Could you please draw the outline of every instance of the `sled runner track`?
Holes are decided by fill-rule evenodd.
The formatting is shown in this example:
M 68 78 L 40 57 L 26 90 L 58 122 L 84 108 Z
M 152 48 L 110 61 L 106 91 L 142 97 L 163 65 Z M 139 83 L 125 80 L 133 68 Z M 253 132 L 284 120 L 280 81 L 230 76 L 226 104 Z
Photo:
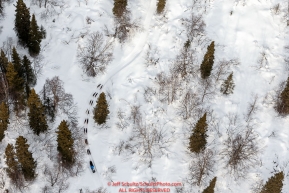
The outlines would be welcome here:
M 84 120 L 84 124 L 82 128 L 85 137 L 84 140 L 86 147 L 86 152 L 89 158 L 89 161 L 86 163 L 88 167 L 92 174 L 94 174 L 97 173 L 98 179 L 96 179 L 97 184 L 99 181 L 102 187 L 104 187 L 104 183 L 103 183 L 100 175 L 97 168 L 97 164 L 95 162 L 93 158 L 92 153 L 88 139 L 88 125 L 90 117 L 91 112 L 93 112 L 93 108 L 94 108 L 93 104 L 95 100 L 96 96 L 97 98 L 98 93 L 100 93 L 100 88 L 104 85 L 100 84 L 98 85 L 100 85 L 98 89 L 97 90 L 99 91 L 94 92 L 91 96 L 94 98 L 88 101 L 88 107 L 86 110 L 85 115 L 86 113 L 86 117 Z M 89 164 L 90 160 L 93 164 L 94 166 L 95 173 L 91 170 L 90 163 Z M 87 153 L 87 149 L 89 150 L 90 154 Z
M 152 19 L 154 14 L 154 12 L 148 12 L 148 13 L 145 18 L 144 25 L 144 29 L 148 29 L 146 31 L 145 38 L 142 38 L 141 41 L 138 46 L 135 46 L 134 51 L 129 55 L 127 60 L 125 60 L 129 62 L 125 62 L 125 64 L 117 70 L 105 81 L 103 85 L 106 85 L 109 80 L 111 80 L 111 78 L 130 65 L 144 50 L 145 49 L 143 49 L 146 44 L 148 38 L 150 25 Z M 155 10 L 153 9 L 156 4 L 156 0 L 151 0 L 150 3 L 149 10 Z
M 97 98 L 102 91 L 103 88 L 108 82 L 110 80 L 117 74 L 124 69 L 134 62 L 141 54 L 144 50 L 145 49 L 143 49 L 146 44 L 146 40 L 147 40 L 149 34 L 149 30 L 150 22 L 153 16 L 154 12 L 150 11 L 151 12 L 148 12 L 145 19 L 144 28 L 148 30 L 146 30 L 145 38 L 142 38 L 138 45 L 136 46 L 135 47 L 133 52 L 127 57 L 122 61 L 123 65 L 121 66 L 117 69 L 112 72 L 110 77 L 106 78 L 106 80 L 101 82 L 104 82 L 102 83 L 98 83 L 96 87 L 90 96 L 93 98 L 88 101 L 88 108 L 86 111 L 86 117 L 84 126 L 87 130 L 83 133 L 86 134 L 86 138 L 88 141 L 88 128 L 89 117 L 91 117 L 93 113 L 93 109 L 95 105 L 97 100 Z M 97 166 L 94 161 L 92 154 L 94 153 L 90 150 L 92 150 L 90 147 L 89 140 L 86 146 L 86 152 L 88 148 L 91 154 L 87 154 L 89 158 L 89 161 L 90 161 L 94 164 L 95 172 L 98 176 L 99 180 L 102 185 L 102 187 L 105 187 L 104 184 L 107 184 L 102 182 L 102 179 L 99 173 L 98 174 Z M 156 0 L 150 0 L 149 10 L 155 10 L 153 9 L 156 3 Z M 87 163 L 88 165 L 90 170 L 91 170 L 89 162 L 88 161 Z M 89 121 L 93 123 L 93 120 Z M 110 186 L 106 188 L 111 188 Z M 95 100 L 95 104 L 94 103 Z

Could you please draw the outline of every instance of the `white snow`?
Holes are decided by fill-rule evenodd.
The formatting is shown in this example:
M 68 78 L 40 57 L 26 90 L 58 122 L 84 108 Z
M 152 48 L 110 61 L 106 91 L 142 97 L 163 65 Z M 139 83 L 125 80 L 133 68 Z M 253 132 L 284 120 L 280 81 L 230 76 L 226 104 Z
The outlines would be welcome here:
M 118 188 L 106 185 L 110 180 L 103 175 L 109 166 L 115 166 L 117 172 L 111 176 L 112 182 L 130 182 L 151 181 L 153 176 L 160 182 L 183 182 L 188 175 L 188 166 L 191 158 L 187 153 L 187 140 L 191 130 L 177 114 L 178 101 L 168 106 L 156 101 L 147 104 L 142 98 L 145 86 L 152 86 L 155 75 L 160 72 L 166 71 L 184 43 L 187 39 L 184 27 L 181 23 L 181 19 L 189 17 L 191 1 L 183 0 L 167 0 L 165 17 L 157 16 L 155 12 L 157 0 L 149 0 L 129 1 L 128 7 L 131 11 L 132 20 L 139 21 L 140 29 L 135 31 L 129 40 L 122 45 L 117 40 L 111 39 L 114 43 L 113 53 L 114 59 L 107 69 L 105 74 L 92 78 L 86 76 L 77 60 L 77 47 L 84 44 L 88 34 L 97 31 L 104 33 L 105 25 L 112 32 L 114 23 L 112 11 L 113 0 L 89 0 L 85 1 L 77 0 L 64 0 L 63 7 L 57 7 L 55 15 L 49 17 L 45 20 L 40 17 L 45 8 L 30 4 L 29 0 L 24 1 L 30 8 L 31 13 L 35 13 L 38 24 L 43 25 L 47 32 L 47 38 L 41 42 L 44 67 L 35 88 L 38 93 L 47 79 L 58 75 L 64 83 L 65 91 L 72 94 L 77 104 L 80 130 L 85 119 L 89 117 L 88 132 L 87 136 L 91 153 L 91 157 L 85 154 L 83 161 L 86 170 L 78 176 L 69 178 L 70 187 L 66 192 L 79 192 L 79 188 L 94 190 L 100 187 L 106 187 L 110 193 L 118 192 Z M 216 155 L 216 161 L 213 172 L 203 185 L 193 187 L 193 192 L 199 192 L 203 190 L 214 176 L 218 177 L 215 192 L 222 193 L 239 193 L 250 192 L 250 187 L 259 179 L 267 180 L 272 174 L 274 165 L 273 161 L 277 161 L 280 169 L 289 159 L 288 149 L 289 143 L 288 117 L 280 118 L 276 113 L 270 100 L 264 100 L 267 94 L 277 89 L 279 84 L 287 79 L 288 73 L 285 69 L 284 59 L 287 53 L 284 47 L 288 44 L 288 29 L 285 18 L 287 2 L 280 0 L 208 0 L 204 18 L 206 25 L 206 37 L 211 41 L 215 41 L 215 65 L 219 60 L 238 58 L 240 65 L 231 69 L 234 73 L 235 89 L 232 95 L 224 96 L 217 92 L 213 99 L 207 103 L 221 121 L 227 113 L 237 113 L 242 117 L 254 95 L 258 95 L 258 109 L 255 120 L 256 126 L 255 131 L 258 135 L 259 145 L 262 150 L 259 156 L 259 164 L 250 169 L 245 179 L 234 180 L 223 166 L 223 162 Z M 128 117 L 132 105 L 139 105 L 147 123 L 165 124 L 164 128 L 167 133 L 174 132 L 175 138 L 166 154 L 153 160 L 151 169 L 141 162 L 140 157 L 136 154 L 126 156 L 113 154 L 113 149 L 122 140 L 127 140 L 132 130 L 132 121 L 129 127 L 122 131 L 116 127 L 117 117 L 117 112 L 120 108 Z M 0 151 L 3 155 L 7 143 L 14 143 L 18 135 L 25 133 L 34 150 L 33 157 L 39 158 L 37 170 L 39 175 L 27 191 L 33 193 L 40 192 L 45 183 L 42 172 L 43 164 L 50 161 L 46 155 L 42 155 L 41 150 L 31 133 L 27 134 L 27 128 L 18 128 L 19 133 L 15 132 L 11 124 L 3 141 L 0 145 Z M 96 86 L 103 83 L 102 91 L 106 92 L 110 108 L 110 113 L 107 128 L 101 128 L 93 123 L 92 114 L 88 116 L 85 112 L 88 108 L 92 113 L 93 107 L 89 105 L 89 101 L 97 99 L 91 95 L 100 91 Z M 0 38 L 0 46 L 8 37 L 12 37 L 16 46 L 17 39 L 14 30 L 14 4 L 6 4 L 5 9 L 6 16 L 0 22 L 3 29 Z M 146 67 L 144 63 L 145 54 L 148 48 L 148 44 L 159 50 L 160 63 L 154 67 Z M 215 151 L 219 151 L 225 136 L 220 137 L 213 131 L 209 131 L 209 139 L 210 145 Z M 196 63 L 200 64 L 209 42 L 196 47 L 197 57 Z M 268 63 L 259 69 L 258 61 L 262 52 L 266 53 Z M 282 10 L 278 15 L 274 14 L 271 8 L 279 2 Z M 63 117 L 59 115 L 54 124 L 49 125 L 52 130 L 56 129 Z M 288 175 L 284 180 L 283 193 L 289 193 Z M 89 167 L 89 160 L 93 160 L 97 169 L 97 173 L 92 173 Z M 28 50 L 17 46 L 17 50 L 21 55 L 28 54 Z M 89 17 L 93 20 L 91 24 L 87 24 L 85 17 Z M 2 154 L 0 167 L 4 166 L 4 158 Z M 225 135 L 225 126 L 222 126 L 220 131 Z M 204 11 L 204 8 L 193 8 L 199 12 Z M 276 136 L 270 138 L 273 131 Z M 283 170 L 288 173 L 288 166 Z M 164 109 L 163 113 L 155 111 Z M 107 92 L 113 98 L 109 99 Z M 44 134 L 38 140 L 44 139 Z M 172 187 L 171 192 L 175 191 Z M 85 34 L 84 38 L 80 37 Z

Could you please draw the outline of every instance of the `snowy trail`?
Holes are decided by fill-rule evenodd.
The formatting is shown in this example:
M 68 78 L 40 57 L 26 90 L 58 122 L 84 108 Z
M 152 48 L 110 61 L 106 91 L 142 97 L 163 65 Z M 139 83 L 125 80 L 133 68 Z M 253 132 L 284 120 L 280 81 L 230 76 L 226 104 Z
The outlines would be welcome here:
M 105 81 L 104 82 L 103 86 L 104 85 L 113 77 L 121 71 L 127 67 L 137 58 L 141 55 L 146 44 L 148 36 L 149 36 L 149 30 L 151 21 L 154 14 L 153 7 L 155 7 L 156 3 L 156 0 L 151 0 L 150 3 L 149 11 L 146 17 L 144 24 L 144 29 L 145 33 L 143 38 L 140 40 L 142 40 L 137 46 L 133 48 L 134 51 L 127 57 L 123 63 L 125 64 L 114 71 L 114 72 L 108 74 L 113 74 Z
M 151 0 L 150 3 L 149 10 L 150 10 L 146 16 L 144 24 L 145 33 L 143 36 L 142 40 L 137 46 L 133 48 L 134 51 L 128 56 L 126 58 L 122 63 L 125 65 L 122 65 L 122 66 L 110 73 L 108 73 L 112 75 L 101 85 L 103 86 L 113 77 L 128 66 L 133 63 L 133 61 L 139 57 L 143 51 L 146 44 L 149 33 L 150 24 L 154 13 L 152 10 L 154 10 L 153 8 L 156 4 L 156 0 Z M 84 123 L 84 128 L 87 128 L 86 137 L 88 141 L 87 147 L 90 151 L 90 155 L 88 155 L 89 158 L 93 163 L 95 167 L 98 178 L 97 180 L 102 184 L 102 187 L 104 187 L 104 183 L 102 182 L 100 174 L 99 175 L 100 168 L 98 169 L 97 165 L 94 160 L 93 156 L 94 152 L 92 150 L 91 145 L 89 142 L 89 135 L 90 129 L 88 126 L 89 122 L 94 121 L 89 118 L 92 118 L 93 110 L 94 105 L 95 107 L 96 101 L 102 89 L 102 86 L 101 88 L 97 88 L 89 95 L 91 96 L 88 103 L 89 104 L 89 108 L 87 108 L 86 113 L 86 118 L 85 118 L 88 122 Z M 98 93 L 98 96 L 94 96 L 94 93 Z M 90 167 L 89 170 L 91 170 Z M 100 83 L 99 81 L 98 84 Z M 92 100 L 92 105 L 91 103 Z

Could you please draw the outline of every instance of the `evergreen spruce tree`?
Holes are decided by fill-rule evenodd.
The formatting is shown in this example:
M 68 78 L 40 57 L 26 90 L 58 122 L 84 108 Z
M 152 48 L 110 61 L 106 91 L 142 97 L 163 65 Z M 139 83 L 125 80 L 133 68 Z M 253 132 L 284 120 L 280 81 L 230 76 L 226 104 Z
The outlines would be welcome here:
M 7 168 L 6 170 L 8 175 L 13 182 L 17 181 L 21 172 L 20 171 L 18 165 L 19 167 L 19 164 L 16 158 L 15 149 L 14 151 L 14 146 L 12 144 L 8 144 L 5 150 L 5 155 Z
M 3 50 L 1 48 L 0 61 L 0 68 L 1 72 L 6 73 L 7 72 L 8 60 Z
M 2 102 L 0 105 L 0 142 L 1 142 L 5 135 L 4 134 L 5 131 L 7 130 L 9 122 L 9 110 L 7 105 L 5 104 L 7 103 Z
M 39 54 L 40 50 L 40 44 L 42 39 L 42 35 L 40 30 L 37 24 L 34 13 L 32 16 L 32 19 L 30 23 L 29 40 L 28 49 L 29 47 L 29 52 L 31 56 L 35 56 Z
M 29 42 L 29 37 L 30 19 L 30 12 L 23 0 L 18 0 L 16 6 L 15 24 L 15 28 L 14 29 L 19 39 L 19 43 L 24 46 L 27 46 Z
M 162 13 L 165 7 L 166 1 L 167 0 L 158 0 L 157 7 L 157 13 L 160 14 Z
M 108 105 L 106 99 L 106 97 L 105 93 L 102 92 L 99 96 L 98 100 L 97 101 L 96 107 L 94 109 L 94 118 L 95 122 L 99 124 L 99 125 L 105 123 L 108 115 L 109 113 Z
M 15 146 L 17 158 L 21 166 L 21 169 L 25 179 L 28 180 L 33 180 L 36 176 L 35 172 L 36 166 L 36 161 L 33 159 L 32 154 L 28 149 L 29 149 L 29 145 L 25 142 L 27 142 L 27 139 L 22 136 L 19 136 L 16 140 L 16 144 Z
M 278 99 L 275 109 L 276 107 L 277 112 L 282 115 L 288 115 L 289 113 L 289 77 L 288 77 L 284 90 L 282 91 L 278 98 Z
M 52 121 L 53 123 L 55 116 L 55 107 L 52 101 L 52 99 L 46 96 L 46 91 L 45 86 L 44 84 L 43 91 L 43 105 L 45 110 L 45 114 L 50 117 L 50 121 Z
M 4 14 L 4 9 L 3 0 L 0 0 L 0 16 L 3 16 Z
M 212 41 L 212 43 L 207 47 L 207 51 L 203 59 L 202 63 L 200 67 L 201 75 L 202 78 L 205 79 L 209 77 L 211 73 L 214 62 L 214 54 L 215 50 L 214 41 Z
M 283 185 L 284 175 L 283 171 L 278 173 L 277 173 L 273 176 L 269 178 L 265 185 L 263 187 L 260 193 L 281 193 Z
M 34 131 L 34 133 L 38 135 L 42 132 L 46 131 L 48 128 L 46 119 L 43 106 L 40 99 L 38 95 L 36 94 L 34 89 L 32 89 L 29 96 L 27 104 L 29 109 L 28 118 L 29 116 L 29 124 L 30 128 Z
M 14 68 L 14 66 L 12 63 L 8 63 L 7 69 L 6 76 L 8 83 L 9 90 L 9 94 L 11 98 L 14 102 L 14 110 L 18 113 L 20 109 L 23 109 L 25 104 L 24 95 L 23 93 L 24 89 L 24 80 L 20 77 L 19 77 L 17 72 Z
M 6 75 L 9 87 L 9 88 L 11 91 L 12 92 L 23 92 L 24 84 L 24 80 L 20 77 L 15 69 L 13 64 L 12 63 L 8 63 Z
M 58 144 L 57 149 L 60 153 L 61 154 L 61 158 L 63 162 L 66 166 L 72 166 L 70 165 L 74 163 L 74 149 L 73 144 L 74 146 L 74 141 L 72 137 L 71 131 L 69 130 L 67 122 L 63 120 L 58 127 L 57 136 L 57 142 Z
M 35 86 L 37 80 L 32 68 L 31 63 L 31 62 L 27 57 L 25 54 L 22 61 L 23 62 L 24 74 L 25 80 L 27 84 L 31 87 Z
M 207 133 L 207 126 L 208 126 L 206 122 L 206 112 L 198 121 L 193 130 L 193 132 L 189 139 L 190 140 L 189 145 L 189 149 L 190 151 L 195 153 L 199 153 L 204 150 L 207 142 L 206 137 L 207 139 L 206 131 Z
M 22 61 L 24 70 L 25 84 L 25 88 L 26 98 L 30 97 L 29 96 L 30 90 L 31 87 L 35 86 L 36 82 L 36 77 L 31 66 L 31 62 L 30 61 L 26 56 L 26 55 L 24 56 Z
M 233 71 L 222 84 L 221 87 L 221 92 L 226 95 L 232 94 L 235 86 L 233 79 Z
M 19 77 L 20 77 L 24 80 L 25 79 L 24 74 L 24 67 L 23 67 L 21 59 L 15 47 L 13 47 L 12 52 L 12 62 L 14 66 L 14 68 L 16 71 Z
M 126 12 L 127 0 L 114 0 L 114 4 L 113 11 L 114 16 L 118 18 L 122 17 L 125 12 Z
M 185 42 L 184 47 L 187 52 L 188 50 L 189 49 L 191 45 L 191 41 L 189 39 Z
M 215 184 L 216 184 L 217 177 L 214 177 L 210 182 L 209 186 L 201 193 L 214 193 Z

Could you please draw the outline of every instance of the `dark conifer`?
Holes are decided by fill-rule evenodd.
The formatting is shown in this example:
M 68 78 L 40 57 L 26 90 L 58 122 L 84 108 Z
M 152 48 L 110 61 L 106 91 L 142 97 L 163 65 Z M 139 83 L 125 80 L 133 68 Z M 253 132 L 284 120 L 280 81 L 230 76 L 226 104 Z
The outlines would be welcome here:
M 189 49 L 191 45 L 191 41 L 189 39 L 185 42 L 184 47 L 187 52 L 188 50 Z
M 36 83 L 37 80 L 32 68 L 31 63 L 31 62 L 27 57 L 25 54 L 22 61 L 23 62 L 24 74 L 25 80 L 27 84 L 31 87 L 33 87 L 37 84 Z
M 30 60 L 26 57 L 26 54 L 23 58 L 22 62 L 23 64 L 24 72 L 25 84 L 25 88 L 26 98 L 30 97 L 29 96 L 30 90 L 31 87 L 35 86 L 36 82 L 36 77 L 33 71 Z
M 99 125 L 105 123 L 108 115 L 109 113 L 108 105 L 106 100 L 106 96 L 104 92 L 102 92 L 99 96 L 99 97 L 97 101 L 96 107 L 94 109 L 94 118 L 95 122 L 99 124 Z
M 14 66 L 14 68 L 16 71 L 19 77 L 20 77 L 24 80 L 25 80 L 24 73 L 24 69 L 22 63 L 22 61 L 15 47 L 13 47 L 12 52 L 12 62 Z
M 45 114 L 50 117 L 50 121 L 52 121 L 53 123 L 55 116 L 55 107 L 51 98 L 46 96 L 46 89 L 44 84 L 43 89 L 43 105 L 45 110 Z
M 207 51 L 203 59 L 202 63 L 200 67 L 201 75 L 202 78 L 205 79 L 209 77 L 211 73 L 214 62 L 214 54 L 215 50 L 214 41 L 212 41 L 212 43 L 207 47 Z
M 118 18 L 122 17 L 125 12 L 126 12 L 127 0 L 114 0 L 114 4 L 113 11 L 114 16 Z
M 74 146 L 74 141 L 72 137 L 71 131 L 69 130 L 67 122 L 63 120 L 58 127 L 57 136 L 57 140 L 58 144 L 57 149 L 60 153 L 61 154 L 61 158 L 63 162 L 66 166 L 72 166 L 70 165 L 74 163 L 74 149 L 73 144 Z
M 158 0 L 157 7 L 157 13 L 160 14 L 162 13 L 164 9 L 166 4 L 166 0 Z
M 30 24 L 29 39 L 30 37 L 28 46 L 30 55 L 33 56 L 38 55 L 40 51 L 40 44 L 42 39 L 42 35 L 40 30 L 37 24 L 34 13 L 32 16 L 32 18 Z
M 6 103 L 2 102 L 0 105 L 0 142 L 1 142 L 5 135 L 4 134 L 5 131 L 7 130 L 9 122 L 9 111 L 8 107 Z
M 208 126 L 206 122 L 206 112 L 198 121 L 193 130 L 192 134 L 189 139 L 190 140 L 189 145 L 189 149 L 190 151 L 195 153 L 199 153 L 205 149 L 207 142 L 206 137 L 207 139 L 207 133 L 206 135 L 207 130 L 207 126 Z
M 14 66 L 12 63 L 8 63 L 7 69 L 6 76 L 8 83 L 9 90 L 9 94 L 14 103 L 14 109 L 18 114 L 19 110 L 23 109 L 25 105 L 24 94 L 24 80 L 20 77 L 19 76 L 17 72 L 14 68 Z
M 275 108 L 280 115 L 288 115 L 289 113 L 289 77 L 288 77 L 284 90 L 281 92 L 277 100 L 277 104 L 276 104 Z
M 214 177 L 210 182 L 209 186 L 201 193 L 214 193 L 215 184 L 216 184 L 217 177 Z
M 6 73 L 7 72 L 8 60 L 5 54 L 1 48 L 0 61 L 0 71 L 4 73 Z
M 8 63 L 6 75 L 10 91 L 13 92 L 23 92 L 24 81 L 18 74 L 12 63 Z
M 4 7 L 3 2 L 4 4 L 3 0 L 0 0 L 0 16 L 3 16 L 4 14 Z
M 27 104 L 29 109 L 28 118 L 29 116 L 29 124 L 30 128 L 34 131 L 34 133 L 38 135 L 42 132 L 45 132 L 48 128 L 46 119 L 43 106 L 40 99 L 38 95 L 36 94 L 34 89 L 32 89 L 29 96 Z
M 35 172 L 36 166 L 36 161 L 33 159 L 32 154 L 28 149 L 29 149 L 29 145 L 27 143 L 27 139 L 22 136 L 20 136 L 16 139 L 16 143 L 15 146 L 17 158 L 21 166 L 21 169 L 25 179 L 28 180 L 33 180 L 36 176 Z
M 7 168 L 6 170 L 8 175 L 12 181 L 12 182 L 16 182 L 18 179 L 21 173 L 18 166 L 19 166 L 19 164 L 16 158 L 15 149 L 14 151 L 14 146 L 12 144 L 8 144 L 5 150 L 5 155 Z
M 273 176 L 269 178 L 265 185 L 263 187 L 261 192 L 259 193 L 281 193 L 283 185 L 284 175 L 283 171 L 278 173 L 277 173 Z
M 30 12 L 23 0 L 18 0 L 16 4 L 15 25 L 15 29 L 14 27 L 17 37 L 18 35 L 19 41 L 19 43 L 24 46 L 27 46 L 29 42 L 29 37 L 30 19 Z
M 233 79 L 233 71 L 222 84 L 221 87 L 221 92 L 226 95 L 232 94 L 235 86 Z

